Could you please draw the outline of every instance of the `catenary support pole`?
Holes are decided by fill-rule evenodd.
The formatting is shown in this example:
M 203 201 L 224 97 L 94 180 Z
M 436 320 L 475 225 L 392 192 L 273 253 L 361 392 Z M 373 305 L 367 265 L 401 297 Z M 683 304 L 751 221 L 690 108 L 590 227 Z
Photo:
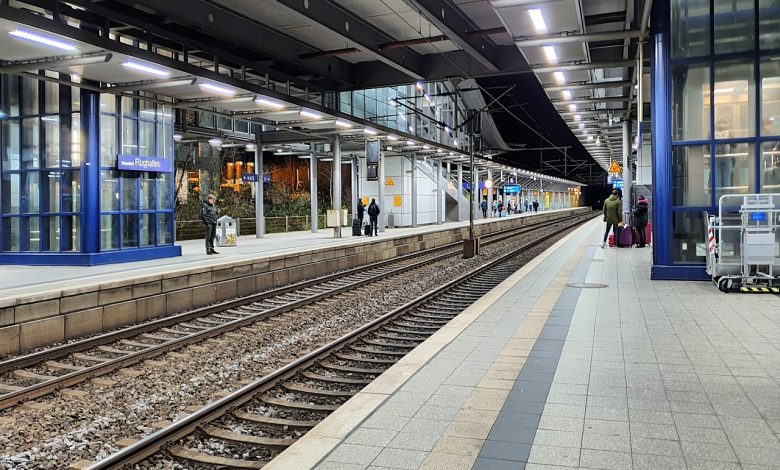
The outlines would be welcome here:
M 378 219 L 378 232 L 385 232 L 387 216 L 386 212 L 385 195 L 385 157 L 384 152 L 380 151 L 379 154 L 379 164 L 378 187 L 378 199 L 377 204 L 379 205 L 380 213 Z
M 436 170 L 437 177 L 436 190 L 436 224 L 443 224 L 443 211 L 442 202 L 443 186 L 442 182 L 443 178 L 442 169 L 442 161 L 437 159 Z
M 417 155 L 413 153 L 411 160 L 411 225 L 413 228 L 418 226 L 418 206 L 417 197 L 418 199 L 417 190 Z
M 341 238 L 341 229 L 344 221 L 342 219 L 342 200 L 341 196 L 342 184 L 341 172 L 342 174 L 341 160 L 340 136 L 336 135 L 334 138 L 333 159 L 333 184 L 332 195 L 333 193 L 332 207 L 336 212 L 336 225 L 334 228 L 334 238 Z
M 633 179 L 631 163 L 631 120 L 624 120 L 622 124 L 623 136 L 623 198 L 622 202 L 623 206 L 624 218 L 625 224 L 629 221 L 628 216 L 631 212 L 632 202 L 632 181 Z
M 264 179 L 262 146 L 260 129 L 256 130 L 255 153 L 254 158 L 255 172 L 257 176 L 255 198 L 256 238 L 263 238 L 265 231 L 264 208 Z
M 316 148 L 315 143 L 310 143 L 310 189 L 311 199 L 310 208 L 311 230 L 312 234 L 318 232 L 318 199 L 317 174 L 318 170 L 317 167 Z
M 351 214 L 352 219 L 357 218 L 357 204 L 359 195 L 357 186 L 358 182 L 357 171 L 358 166 L 357 161 L 357 157 L 353 155 L 350 161 L 350 165 L 351 173 L 350 177 L 351 181 Z
M 465 217 L 463 213 L 463 175 L 463 164 L 457 164 L 457 182 L 456 191 L 457 199 L 458 221 L 463 221 Z

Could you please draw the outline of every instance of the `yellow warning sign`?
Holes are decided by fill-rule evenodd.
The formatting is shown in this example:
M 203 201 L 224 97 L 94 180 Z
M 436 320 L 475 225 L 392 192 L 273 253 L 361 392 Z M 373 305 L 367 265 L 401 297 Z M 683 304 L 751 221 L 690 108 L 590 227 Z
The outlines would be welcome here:
M 612 161 L 611 165 L 609 169 L 609 173 L 621 173 L 622 169 L 616 160 L 612 160 Z
M 400 207 L 402 204 L 402 196 L 400 195 L 395 195 L 394 198 L 394 206 L 396 207 Z
M 393 186 L 394 184 L 394 182 L 392 178 L 391 177 L 387 177 L 386 180 L 386 185 L 389 186 Z

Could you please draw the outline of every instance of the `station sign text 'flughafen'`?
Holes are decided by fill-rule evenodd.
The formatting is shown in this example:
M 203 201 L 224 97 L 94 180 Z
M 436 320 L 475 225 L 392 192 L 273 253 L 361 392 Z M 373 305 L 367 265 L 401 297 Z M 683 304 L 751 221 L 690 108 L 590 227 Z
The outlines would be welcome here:
M 171 163 L 170 159 L 154 157 L 147 157 L 131 155 L 124 155 L 120 154 L 118 157 L 118 170 L 137 171 L 160 172 L 171 172 Z

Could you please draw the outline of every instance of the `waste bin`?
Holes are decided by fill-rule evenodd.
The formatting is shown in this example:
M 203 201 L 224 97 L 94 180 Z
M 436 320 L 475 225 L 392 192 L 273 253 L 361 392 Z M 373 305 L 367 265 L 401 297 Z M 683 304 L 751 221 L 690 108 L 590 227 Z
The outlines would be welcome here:
M 237 242 L 237 227 L 236 220 L 228 216 L 221 216 L 217 222 L 217 228 L 216 243 L 218 247 L 227 247 L 236 246 Z

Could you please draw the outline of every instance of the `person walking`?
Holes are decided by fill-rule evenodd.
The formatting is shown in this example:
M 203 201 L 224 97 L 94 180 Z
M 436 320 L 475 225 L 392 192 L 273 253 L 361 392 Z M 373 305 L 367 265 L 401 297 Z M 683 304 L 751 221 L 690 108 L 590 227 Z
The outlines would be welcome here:
M 622 204 L 618 196 L 618 190 L 613 190 L 610 196 L 605 201 L 603 206 L 604 220 L 606 223 L 606 228 L 603 239 L 602 248 L 605 247 L 610 229 L 612 229 L 614 236 L 614 243 L 617 245 L 619 234 L 620 225 L 622 225 Z
M 483 200 L 481 204 L 481 209 L 483 214 L 483 218 L 487 218 L 487 213 L 488 205 L 487 200 Z
M 369 217 L 371 226 L 371 230 L 374 236 L 378 236 L 378 216 L 380 212 L 379 206 L 376 203 L 374 198 L 370 203 L 367 210 Z
M 362 201 L 359 200 L 357 206 L 357 217 L 359 221 L 359 225 L 362 231 L 365 209 L 366 209 L 362 202 Z
M 645 247 L 646 243 L 646 235 L 645 231 L 648 223 L 648 201 L 641 195 L 640 195 L 637 207 L 633 212 L 634 220 L 634 224 L 638 232 L 639 239 L 638 243 L 638 247 L 641 248 Z
M 201 219 L 206 227 L 205 239 L 206 255 L 220 254 L 214 250 L 214 241 L 216 234 L 217 221 L 219 212 L 215 205 L 216 201 L 216 197 L 212 194 L 208 194 L 206 201 L 203 203 L 202 210 Z
M 535 199 L 533 202 L 533 210 L 534 212 L 538 212 L 539 204 L 538 200 Z

